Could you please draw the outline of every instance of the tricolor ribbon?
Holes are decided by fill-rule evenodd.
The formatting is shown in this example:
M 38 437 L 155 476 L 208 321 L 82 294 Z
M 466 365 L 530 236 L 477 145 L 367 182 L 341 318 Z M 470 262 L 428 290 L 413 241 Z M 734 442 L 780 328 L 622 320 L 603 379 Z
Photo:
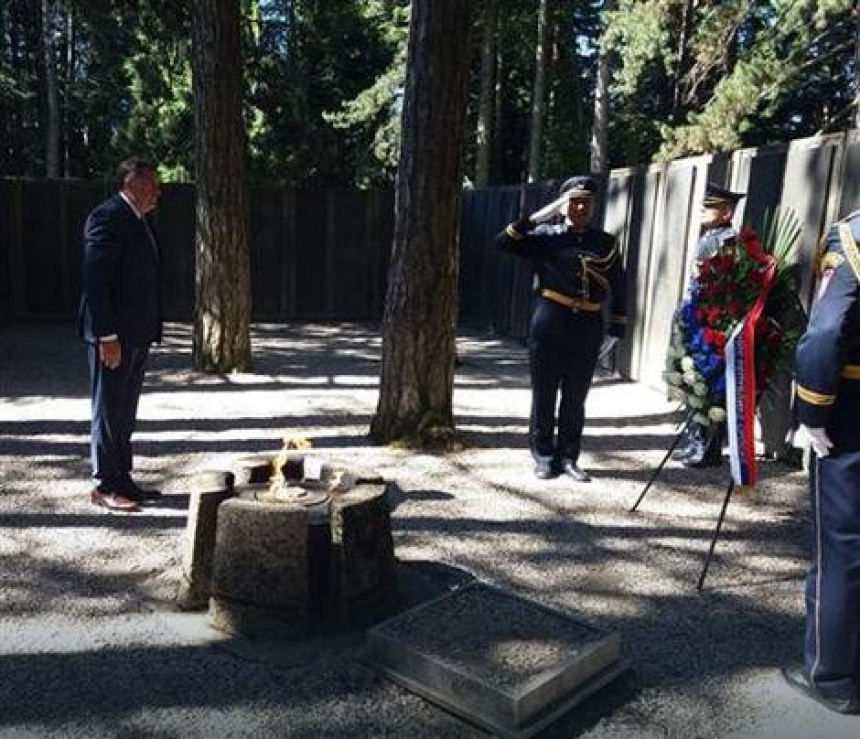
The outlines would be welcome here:
M 726 368 L 727 426 L 731 472 L 736 488 L 753 488 L 757 481 L 757 468 L 755 454 L 755 414 L 757 397 L 755 363 L 755 330 L 764 308 L 776 274 L 776 261 L 768 255 L 761 263 L 760 269 L 762 274 L 761 287 L 758 298 L 747 315 L 733 331 L 727 340 L 725 352 Z

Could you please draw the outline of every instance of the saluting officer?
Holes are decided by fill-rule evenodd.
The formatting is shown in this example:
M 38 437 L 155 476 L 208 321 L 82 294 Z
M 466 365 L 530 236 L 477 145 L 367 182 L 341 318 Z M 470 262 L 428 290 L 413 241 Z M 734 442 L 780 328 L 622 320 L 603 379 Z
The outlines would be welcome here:
M 708 183 L 702 205 L 701 227 L 702 231 L 695 248 L 695 262 L 698 263 L 715 256 L 725 248 L 734 246 L 737 240 L 737 233 L 732 223 L 737 203 L 746 195 L 728 190 L 713 183 Z M 723 424 L 713 424 L 707 429 L 697 425 L 691 426 L 679 451 L 673 454 L 674 459 L 682 462 L 685 466 L 699 468 L 717 466 L 722 462 L 722 443 L 724 428 Z
M 532 392 L 529 437 L 531 451 L 536 463 L 534 474 L 544 480 L 563 473 L 580 482 L 587 482 L 591 478 L 577 465 L 585 416 L 584 405 L 601 347 L 606 351 L 623 335 L 626 323 L 626 287 L 621 259 L 614 236 L 590 225 L 595 206 L 596 184 L 590 177 L 576 176 L 565 181 L 560 188 L 560 197 L 540 210 L 509 225 L 496 237 L 497 246 L 531 262 L 534 270 L 536 298 L 531 320 L 528 343 Z M 611 298 L 612 317 L 605 342 L 602 305 Z M 564 223 L 540 223 L 560 214 L 564 216 Z M 556 407 L 558 412 L 556 437 Z
M 860 280 L 860 210 L 832 226 L 824 238 L 819 259 L 820 280 L 818 294 L 805 335 L 800 340 L 796 355 L 796 393 L 795 406 L 801 434 L 807 437 L 814 453 L 810 462 L 810 481 L 814 530 L 811 567 L 806 582 L 806 632 L 804 665 L 782 671 L 791 686 L 838 713 L 858 713 L 860 680 L 860 500 L 860 306 L 857 299 Z

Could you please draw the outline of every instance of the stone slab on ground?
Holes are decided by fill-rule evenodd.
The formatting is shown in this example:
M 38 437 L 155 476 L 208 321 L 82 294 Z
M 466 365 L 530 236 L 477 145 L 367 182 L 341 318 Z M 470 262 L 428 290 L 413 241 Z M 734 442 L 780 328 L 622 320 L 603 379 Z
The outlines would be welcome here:
M 480 582 L 476 582 L 401 614 L 367 631 L 368 663 L 394 681 L 478 725 L 506 737 L 530 737 L 621 673 L 626 668 L 620 657 L 620 634 L 603 631 L 576 619 Z

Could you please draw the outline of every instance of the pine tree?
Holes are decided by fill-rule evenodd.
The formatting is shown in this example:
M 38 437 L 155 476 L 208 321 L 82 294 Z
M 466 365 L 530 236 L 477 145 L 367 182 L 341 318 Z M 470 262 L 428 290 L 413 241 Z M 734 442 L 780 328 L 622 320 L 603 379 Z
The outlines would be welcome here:
M 402 139 L 396 189 L 395 231 L 383 324 L 383 351 L 379 402 L 371 428 L 372 437 L 383 443 L 405 438 L 423 444 L 453 431 L 452 403 L 457 305 L 458 231 L 469 59 L 469 4 L 458 0 L 413 0 L 409 39 L 407 72 L 402 115 Z
M 247 232 L 247 209 L 245 189 L 244 130 L 242 123 L 242 71 L 238 0 L 195 0 L 192 13 L 192 31 L 195 144 L 196 214 L 196 296 L 193 353 L 194 366 L 201 370 L 220 373 L 246 370 L 250 363 L 250 274 Z

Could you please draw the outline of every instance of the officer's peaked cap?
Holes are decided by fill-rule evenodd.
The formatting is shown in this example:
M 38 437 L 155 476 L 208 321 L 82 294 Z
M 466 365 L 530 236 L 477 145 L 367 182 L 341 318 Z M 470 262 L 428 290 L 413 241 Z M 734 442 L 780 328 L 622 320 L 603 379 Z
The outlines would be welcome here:
M 597 191 L 597 184 L 593 178 L 586 176 L 574 176 L 563 182 L 559 189 L 559 195 L 569 193 L 574 197 L 594 197 Z
M 727 204 L 732 206 L 736 205 L 738 201 L 746 196 L 744 193 L 737 193 L 726 189 L 710 181 L 707 185 L 703 205 L 706 207 L 715 207 Z

